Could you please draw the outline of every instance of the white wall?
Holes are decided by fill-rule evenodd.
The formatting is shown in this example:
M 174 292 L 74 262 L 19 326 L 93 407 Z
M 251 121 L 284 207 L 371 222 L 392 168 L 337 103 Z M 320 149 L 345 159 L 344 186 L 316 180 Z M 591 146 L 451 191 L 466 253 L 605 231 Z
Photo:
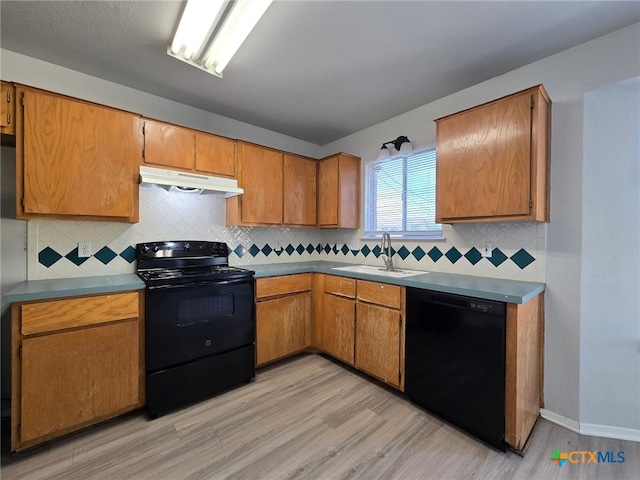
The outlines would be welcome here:
M 580 354 L 580 413 L 581 431 L 589 431 L 595 434 L 615 428 L 622 437 L 627 429 L 634 429 L 636 440 L 640 440 L 640 162 L 640 77 L 584 93 L 584 136 L 582 264 Z M 628 432 L 630 438 L 634 438 L 634 433 Z
M 552 100 L 551 219 L 546 232 L 545 361 L 545 407 L 559 419 L 565 418 L 569 424 L 581 422 L 580 407 L 581 328 L 582 280 L 583 198 L 591 194 L 582 184 L 584 163 L 583 144 L 583 100 L 587 91 L 635 77 L 640 74 L 640 23 L 626 28 L 518 69 L 416 109 L 325 146 L 325 151 L 345 150 L 367 159 L 374 159 L 382 142 L 407 134 L 416 146 L 435 142 L 434 119 L 540 83 L 544 84 Z M 637 429 L 638 416 L 627 410 L 615 421 Z M 616 374 L 628 378 L 638 374 L 637 365 L 618 365 Z M 612 394 L 611 390 L 594 386 L 600 395 Z M 615 191 L 616 185 L 607 185 L 608 189 Z M 619 279 L 614 279 L 617 286 L 621 286 Z M 600 352 L 601 345 L 592 347 Z M 461 227 L 452 227 L 454 232 Z

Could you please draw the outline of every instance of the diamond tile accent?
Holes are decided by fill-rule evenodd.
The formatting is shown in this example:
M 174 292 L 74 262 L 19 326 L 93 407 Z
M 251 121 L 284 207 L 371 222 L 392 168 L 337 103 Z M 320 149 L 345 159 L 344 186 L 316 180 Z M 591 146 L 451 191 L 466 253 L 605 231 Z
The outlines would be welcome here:
M 272 248 L 268 245 L 270 244 L 265 244 L 265 245 L 261 250 L 264 255 L 267 256 L 272 252 Z
M 365 257 L 366 257 L 371 253 L 371 249 L 365 244 L 360 250 L 364 256 Z
M 428 255 L 434 262 L 437 262 L 443 255 L 443 254 L 438 248 L 434 246 L 433 248 L 429 250 Z
M 412 253 L 403 245 L 397 252 L 400 257 L 404 260 Z
M 344 255 L 347 255 L 349 252 L 349 247 L 345 244 L 343 244 L 340 250 Z
M 411 253 L 416 260 L 420 261 L 426 254 L 423 249 L 419 246 L 415 248 Z
M 521 249 L 512 256 L 511 255 L 511 260 L 521 269 L 523 269 L 536 260 L 531 256 L 528 252 L 523 249 Z
M 380 256 L 381 250 L 379 245 L 376 245 L 373 249 L 372 251 L 375 256 L 378 257 Z
M 492 257 L 486 259 L 490 261 L 496 268 L 509 258 L 499 249 L 498 248 L 494 248 L 492 252 Z
M 326 244 L 324 248 L 325 253 L 329 254 L 328 253 L 331 251 L 331 246 L 328 244 Z
M 288 255 L 292 255 L 292 254 L 295 250 L 295 249 L 290 243 L 285 249 L 285 250 Z
M 317 253 L 321 253 L 323 250 L 323 248 L 321 244 L 319 243 L 315 248 L 315 249 Z
M 296 248 L 297 253 L 301 255 L 305 250 L 304 246 L 301 244 L 299 244 Z
M 245 255 L 246 251 L 245 247 L 241 244 L 237 246 L 233 251 L 239 258 L 241 258 Z
M 119 255 L 129 263 L 133 263 L 135 260 L 136 254 L 135 250 L 136 249 L 131 246 L 129 246 L 123 250 Z
M 114 259 L 117 255 L 113 250 L 106 246 L 105 246 L 99 250 L 94 256 L 96 258 L 104 264 L 106 265 Z
M 309 244 L 308 244 L 306 248 L 306 251 L 310 254 L 312 254 L 314 250 L 314 249 L 313 245 Z
M 89 257 L 84 257 L 80 258 L 78 255 L 78 249 L 76 246 L 76 248 L 69 252 L 65 257 L 66 258 L 76 265 L 79 266 L 81 265 L 88 260 Z
M 482 258 L 483 258 L 480 252 L 474 247 L 473 247 L 463 256 L 473 265 L 477 264 Z
M 47 247 L 40 251 L 38 255 L 38 259 L 39 263 L 40 263 L 48 268 L 50 267 L 63 257 L 54 250 L 49 247 Z
M 254 258 L 260 251 L 259 247 L 255 244 L 252 244 L 248 251 Z
M 451 247 L 446 253 L 445 255 L 453 265 L 454 264 L 462 257 L 462 255 L 455 247 Z

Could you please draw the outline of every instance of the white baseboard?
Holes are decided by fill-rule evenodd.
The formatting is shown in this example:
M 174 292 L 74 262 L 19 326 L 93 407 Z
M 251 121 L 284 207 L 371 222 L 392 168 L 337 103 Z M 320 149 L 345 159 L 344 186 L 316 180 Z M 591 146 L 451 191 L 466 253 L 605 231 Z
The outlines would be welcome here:
M 617 427 L 605 425 L 582 423 L 580 425 L 580 434 L 616 439 L 640 442 L 640 430 L 621 427 Z
M 543 418 L 579 434 L 608 438 L 640 442 L 640 430 L 596 424 L 581 423 L 542 408 L 539 413 Z
M 577 433 L 581 433 L 580 430 L 580 425 L 578 422 L 545 409 L 541 409 L 540 414 L 543 418 Z

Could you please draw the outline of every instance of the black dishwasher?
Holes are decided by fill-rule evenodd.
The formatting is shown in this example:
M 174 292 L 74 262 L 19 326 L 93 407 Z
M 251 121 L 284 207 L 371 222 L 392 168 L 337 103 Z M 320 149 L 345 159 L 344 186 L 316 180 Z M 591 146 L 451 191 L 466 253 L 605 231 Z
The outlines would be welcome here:
M 411 401 L 502 451 L 506 451 L 504 437 L 506 304 L 503 303 L 407 287 L 405 392 Z

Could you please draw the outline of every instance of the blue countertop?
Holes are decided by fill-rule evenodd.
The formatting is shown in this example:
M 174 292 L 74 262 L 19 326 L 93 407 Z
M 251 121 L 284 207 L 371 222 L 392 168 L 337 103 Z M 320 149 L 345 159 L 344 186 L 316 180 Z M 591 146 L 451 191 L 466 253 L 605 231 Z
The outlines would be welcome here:
M 420 288 L 429 290 L 463 295 L 497 301 L 520 304 L 525 303 L 545 290 L 545 283 L 540 283 L 431 272 L 409 277 L 397 278 L 366 273 L 352 272 L 333 269 L 357 264 L 323 261 L 301 262 L 243 266 L 256 271 L 256 278 L 312 272 L 330 274 L 359 279 L 376 281 L 403 286 Z M 135 274 L 116 275 L 29 281 L 23 283 L 4 295 L 4 302 L 9 303 L 56 298 L 144 289 L 145 283 Z
M 146 284 L 135 274 L 116 275 L 40 280 L 23 282 L 3 296 L 3 300 L 8 303 L 38 300 L 104 293 L 108 293 L 144 289 Z
M 403 286 L 420 288 L 435 291 L 463 295 L 490 300 L 520 304 L 525 303 L 545 290 L 545 283 L 529 282 L 463 275 L 431 272 L 426 272 L 422 275 L 398 278 L 366 273 L 352 272 L 333 269 L 357 264 L 323 261 L 284 263 L 264 265 L 255 265 L 245 266 L 256 272 L 256 278 L 299 273 L 313 272 L 324 273 L 359 279 L 376 281 Z

